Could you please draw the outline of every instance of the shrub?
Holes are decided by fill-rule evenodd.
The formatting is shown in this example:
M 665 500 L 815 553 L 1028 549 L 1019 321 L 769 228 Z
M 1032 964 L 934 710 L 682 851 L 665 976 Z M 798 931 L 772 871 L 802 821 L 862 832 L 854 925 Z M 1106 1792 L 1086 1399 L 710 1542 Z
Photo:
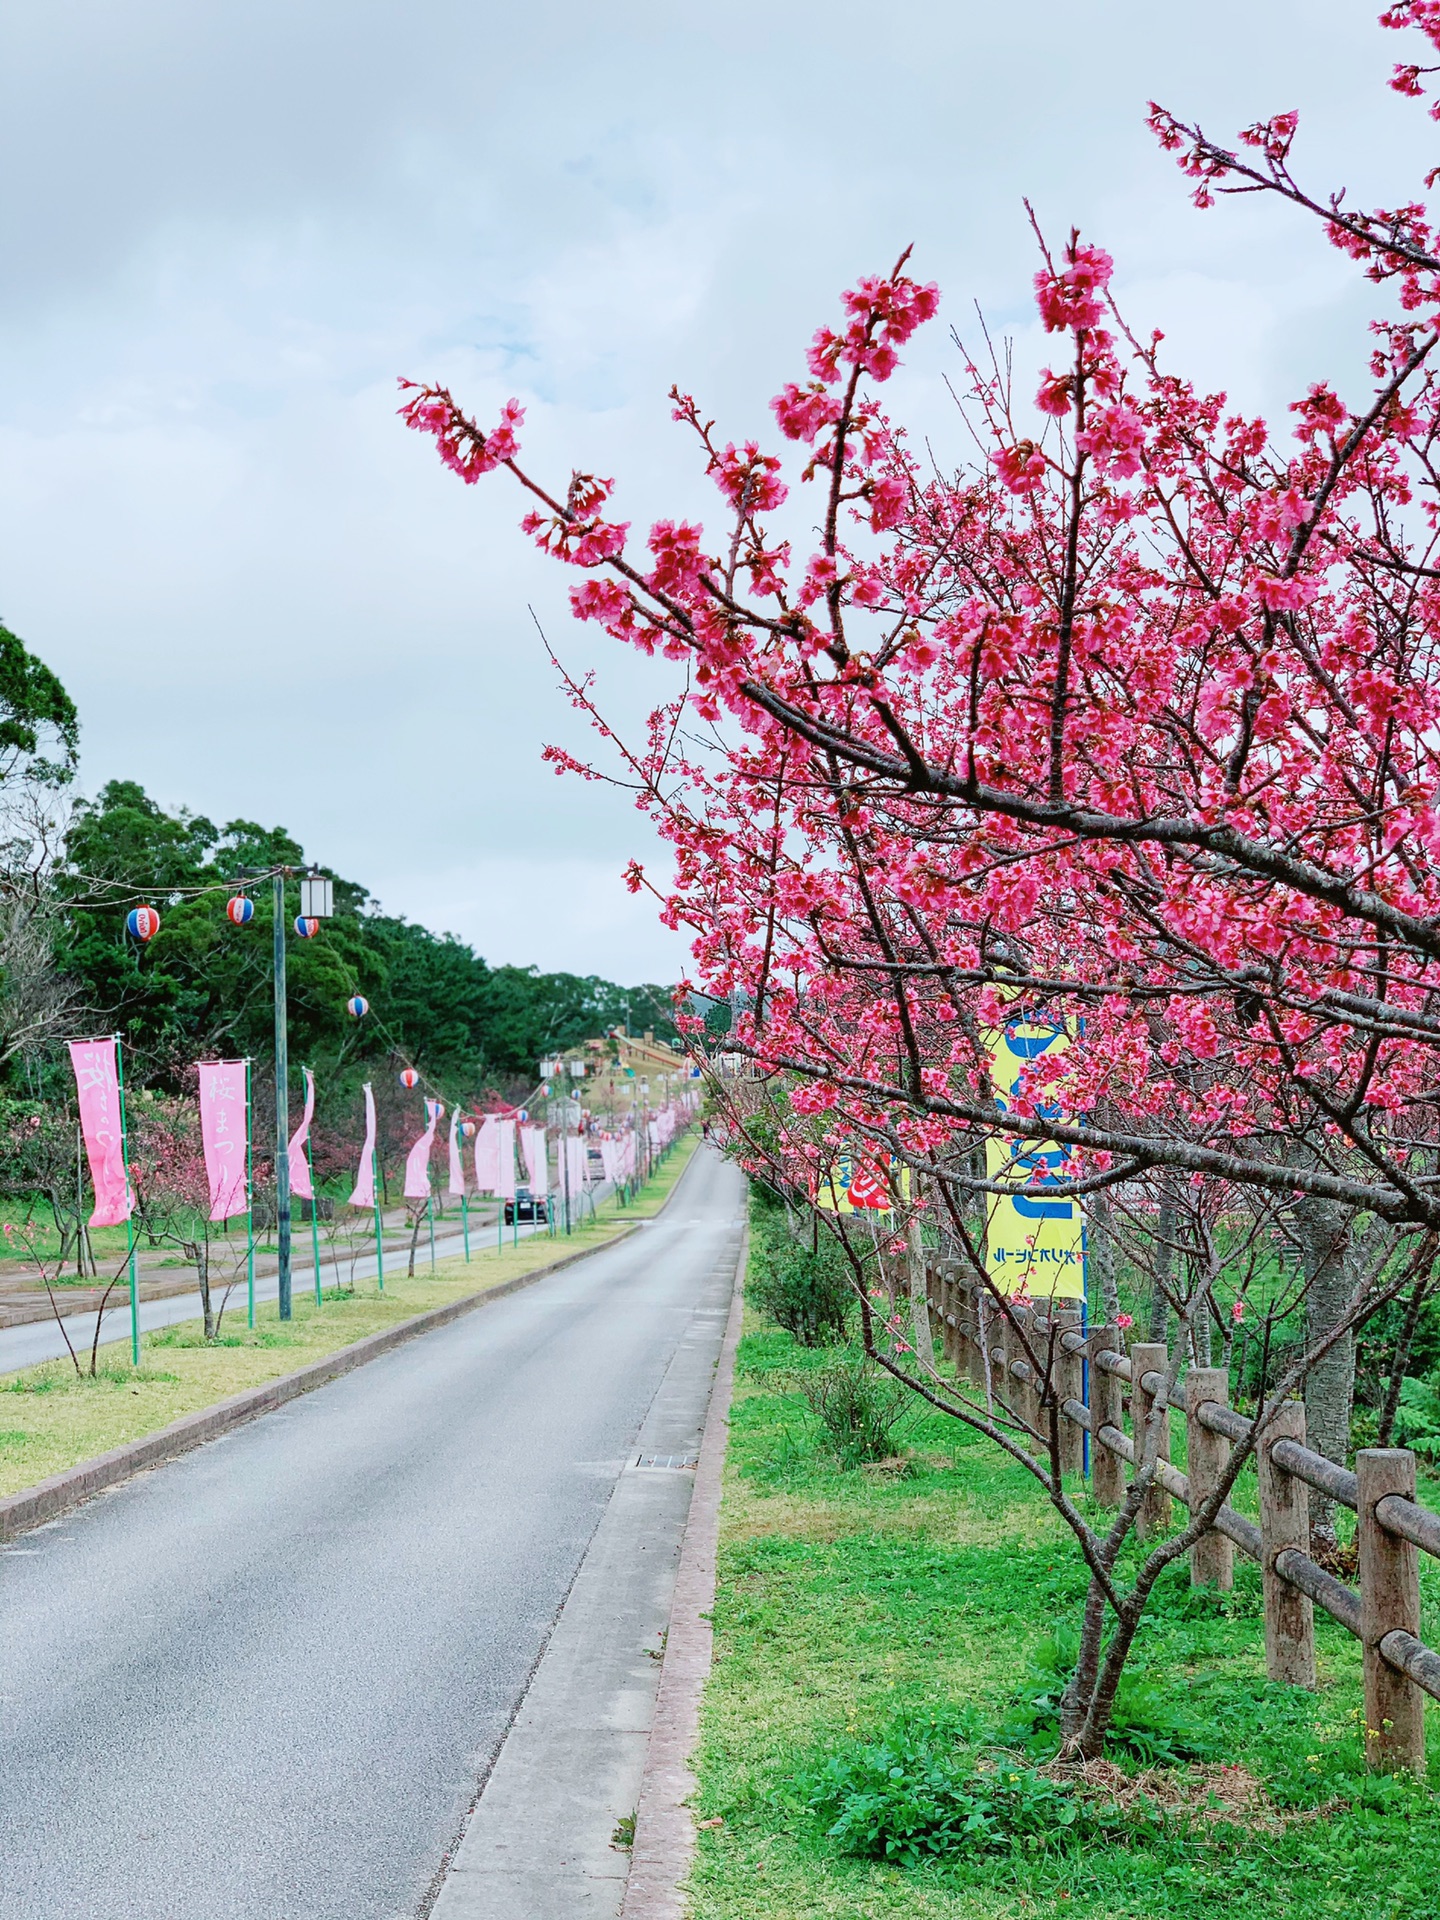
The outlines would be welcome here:
M 794 1376 L 795 1384 L 823 1428 L 824 1444 L 844 1469 L 894 1457 L 897 1432 L 907 1417 L 913 1416 L 916 1405 L 907 1386 L 880 1371 L 861 1349 L 852 1349 L 823 1366 Z
M 1080 1824 L 1083 1808 L 1072 1792 L 1009 1754 L 966 1751 L 934 1727 L 915 1728 L 902 1723 L 881 1738 L 835 1753 L 803 1783 L 807 1807 L 825 1822 L 825 1833 L 842 1851 L 914 1865 L 929 1857 L 965 1852 L 983 1852 L 1065 1837 Z
M 1215 1742 L 1205 1728 L 1174 1706 L 1156 1686 L 1128 1670 L 1121 1679 L 1105 1744 L 1111 1753 L 1122 1753 L 1146 1765 L 1174 1765 L 1211 1756 Z M 1063 1693 L 1078 1657 L 1078 1633 L 1069 1625 L 1057 1625 L 1029 1654 L 1027 1677 L 1020 1698 L 1001 1722 L 1000 1737 L 1039 1758 L 1050 1758 L 1059 1751 Z
M 1402 1381 L 1394 1426 L 1394 1440 L 1397 1445 L 1409 1448 L 1432 1465 L 1440 1464 L 1440 1391 L 1425 1381 L 1407 1376 Z
M 788 1233 L 783 1204 L 759 1187 L 752 1190 L 750 1258 L 745 1292 L 752 1305 L 773 1319 L 802 1346 L 815 1348 L 844 1339 L 849 1308 L 854 1300 L 849 1268 L 839 1247 L 823 1236 L 813 1247 L 794 1241 Z

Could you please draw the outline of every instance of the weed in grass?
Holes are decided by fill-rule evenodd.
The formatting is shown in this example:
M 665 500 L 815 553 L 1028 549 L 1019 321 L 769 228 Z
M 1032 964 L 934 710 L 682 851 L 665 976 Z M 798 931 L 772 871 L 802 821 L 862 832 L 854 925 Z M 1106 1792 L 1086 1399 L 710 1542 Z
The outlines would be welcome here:
M 820 1425 L 826 1446 L 842 1469 L 851 1469 L 893 1457 L 896 1433 L 913 1415 L 915 1404 L 911 1390 L 882 1371 L 857 1347 L 822 1365 L 794 1374 L 794 1383 Z
M 969 1855 L 1021 1846 L 1063 1847 L 1088 1828 L 1087 1805 L 1074 1790 L 1004 1752 L 978 1752 L 960 1745 L 940 1721 L 918 1722 L 899 1721 L 875 1740 L 849 1744 L 803 1775 L 800 1784 L 806 1806 L 825 1823 L 825 1836 L 839 1851 L 916 1865 L 929 1856 Z

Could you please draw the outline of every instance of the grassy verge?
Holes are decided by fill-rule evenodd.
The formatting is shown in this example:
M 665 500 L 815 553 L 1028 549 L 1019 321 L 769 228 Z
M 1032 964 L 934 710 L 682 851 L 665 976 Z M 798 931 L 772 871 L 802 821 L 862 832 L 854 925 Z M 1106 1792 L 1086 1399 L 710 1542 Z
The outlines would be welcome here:
M 1432 1861 L 1440 1839 L 1439 1766 L 1428 1785 L 1368 1778 L 1361 1763 L 1359 1645 L 1326 1618 L 1317 1622 L 1322 1689 L 1312 1697 L 1265 1680 L 1258 1569 L 1242 1563 L 1232 1597 L 1192 1596 L 1183 1565 L 1165 1580 L 1134 1657 L 1156 1722 L 1190 1723 L 1200 1751 L 1185 1761 L 1116 1757 L 1121 1770 L 1078 1795 L 1081 1818 L 1069 1829 L 1045 1813 L 1006 1833 L 978 1826 L 942 1855 L 905 1863 L 846 1852 L 807 1802 L 826 1765 L 837 1762 L 882 1800 L 894 1784 L 864 1754 L 901 1728 L 933 1754 L 986 1753 L 981 1776 L 993 1786 L 1005 1713 L 1039 1684 L 1027 1664 L 1057 1623 L 1075 1620 L 1085 1584 L 1069 1539 L 1025 1474 L 940 1415 L 914 1415 L 902 1432 L 904 1467 L 843 1472 L 825 1455 L 795 1374 L 824 1361 L 752 1319 L 740 1355 L 724 1504 L 714 1672 L 706 1693 L 699 1769 L 700 1848 L 690 1885 L 694 1920 L 1004 1920 L 1065 1914 L 1086 1920 L 1363 1915 L 1378 1920 L 1435 1912 Z M 1425 1568 L 1426 1638 L 1440 1635 L 1440 1566 Z M 1032 1782 L 1044 1756 L 1014 1762 Z M 1431 1714 L 1431 1748 L 1440 1745 L 1440 1715 Z
M 628 1210 L 606 1204 L 569 1238 L 538 1235 L 502 1249 L 475 1247 L 472 1261 L 441 1260 L 432 1275 L 423 1251 L 415 1279 L 387 1269 L 384 1295 L 370 1278 L 355 1291 L 331 1290 L 317 1308 L 302 1264 L 297 1266 L 293 1320 L 281 1324 L 274 1301 L 259 1304 L 253 1331 L 246 1328 L 243 1284 L 232 1292 L 218 1343 L 206 1345 L 199 1322 L 186 1322 L 145 1336 L 140 1368 L 130 1366 L 128 1345 L 102 1345 L 98 1374 L 78 1377 L 67 1359 L 52 1361 L 0 1378 L 0 1494 L 10 1494 L 236 1393 L 298 1369 L 328 1353 L 430 1308 L 488 1289 L 574 1253 L 597 1250 L 618 1236 L 628 1219 L 651 1217 L 673 1187 L 694 1146 L 681 1142 Z

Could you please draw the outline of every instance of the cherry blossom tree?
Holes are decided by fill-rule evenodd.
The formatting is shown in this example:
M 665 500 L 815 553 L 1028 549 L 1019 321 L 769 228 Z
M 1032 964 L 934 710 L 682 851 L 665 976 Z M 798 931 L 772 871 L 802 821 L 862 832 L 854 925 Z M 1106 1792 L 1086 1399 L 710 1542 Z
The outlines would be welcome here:
M 642 742 L 614 742 L 588 676 L 567 678 L 674 852 L 674 878 L 657 893 L 666 923 L 692 931 L 698 986 L 743 1008 L 727 1044 L 778 1089 L 764 1150 L 795 1192 L 811 1190 L 829 1155 L 858 1140 L 911 1166 L 935 1218 L 984 1274 L 976 1210 L 993 1188 L 976 1147 L 995 1134 L 1065 1155 L 1049 1184 L 1092 1209 L 1140 1192 L 1292 1219 L 1306 1252 L 1308 1326 L 1301 1356 L 1269 1402 L 1308 1379 L 1317 1443 L 1343 1454 L 1354 1326 L 1430 1262 L 1440 1221 L 1439 621 L 1440 247 L 1421 200 L 1363 213 L 1303 188 L 1292 169 L 1293 113 L 1247 129 L 1232 152 L 1158 106 L 1151 121 L 1206 203 L 1232 190 L 1273 194 L 1315 219 L 1391 302 L 1374 324 L 1368 388 L 1349 400 L 1322 381 L 1294 401 L 1289 438 L 1189 383 L 1119 310 L 1106 251 L 1073 232 L 1058 248 L 1037 231 L 1036 312 L 1055 352 L 1028 399 L 991 343 L 964 357 L 959 400 L 975 457 L 950 474 L 925 463 L 875 398 L 940 297 L 898 262 L 851 289 L 773 405 L 778 449 L 727 441 L 679 389 L 671 399 L 723 501 L 720 531 L 662 518 L 639 547 L 611 506 L 614 484 L 583 471 L 550 488 L 520 464 L 518 402 L 485 432 L 443 387 L 413 386 L 402 412 L 467 484 L 503 466 L 531 498 L 524 530 L 580 576 L 572 611 L 624 643 L 684 665 L 686 690 L 657 708 Z M 1071 1732 L 1093 1751 L 1145 1595 L 1197 1523 L 1150 1554 L 1128 1597 L 1113 1581 L 1117 1535 L 1092 1533 L 1051 1465 L 1047 1481 L 1095 1577 L 1085 1643 L 1096 1656 L 1106 1608 L 1119 1624 Z M 1049 1019 L 1071 1037 L 1000 1099 L 987 1038 L 1019 1014 Z M 1412 0 L 1383 17 L 1440 45 L 1440 6 Z M 1209 1321 L 1217 1276 L 1200 1274 L 1182 1304 L 1182 1335 Z M 815 494 L 813 537 L 786 508 L 792 480 Z M 1396 88 L 1428 100 L 1431 69 L 1399 68 Z M 1357 1220 L 1381 1224 L 1379 1258 L 1356 1246 Z M 1018 1458 L 1029 1448 L 991 1418 L 985 1429 Z M 554 749 L 556 768 L 597 776 Z

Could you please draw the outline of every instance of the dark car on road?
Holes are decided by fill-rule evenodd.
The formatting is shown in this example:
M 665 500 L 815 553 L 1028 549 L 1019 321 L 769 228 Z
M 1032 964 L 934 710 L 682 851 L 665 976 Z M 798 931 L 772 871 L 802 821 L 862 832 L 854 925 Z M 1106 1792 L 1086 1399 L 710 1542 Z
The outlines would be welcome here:
M 546 1196 L 534 1194 L 528 1187 L 519 1186 L 513 1200 L 507 1199 L 504 1204 L 504 1225 L 513 1225 L 516 1221 L 542 1224 L 548 1221 L 548 1201 Z

